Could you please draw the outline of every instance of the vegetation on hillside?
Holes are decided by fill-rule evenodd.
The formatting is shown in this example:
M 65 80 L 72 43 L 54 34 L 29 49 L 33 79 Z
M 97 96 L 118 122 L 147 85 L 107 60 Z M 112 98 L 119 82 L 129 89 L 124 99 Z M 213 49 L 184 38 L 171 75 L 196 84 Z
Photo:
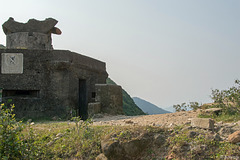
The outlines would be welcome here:
M 240 120 L 240 82 L 239 80 L 235 80 L 235 84 L 231 87 L 229 89 L 223 90 L 216 89 L 212 90 L 212 94 L 211 97 L 213 101 L 213 103 L 209 104 L 205 104 L 201 105 L 197 102 L 191 102 L 188 104 L 184 103 L 175 105 L 172 107 L 174 107 L 176 111 L 183 111 L 188 109 L 186 108 L 189 108 L 193 110 L 201 109 L 214 108 L 222 108 L 222 112 L 219 114 L 208 115 L 208 114 L 203 113 L 198 117 L 203 117 L 207 118 L 207 117 L 215 119 L 218 121 L 225 121 L 223 122 L 235 121 Z
M 5 49 L 6 47 L 4 45 L 0 44 L 0 49 Z
M 138 126 L 133 127 L 129 126 L 92 126 L 92 120 L 82 121 L 78 118 L 73 118 L 73 122 L 49 122 L 33 124 L 29 122 L 25 124 L 18 122 L 14 119 L 14 114 L 12 113 L 14 106 L 9 108 L 3 104 L 1 104 L 0 113 L 0 159 L 8 160 L 9 159 L 85 159 L 94 160 L 97 156 L 103 152 L 102 143 L 105 142 L 108 146 L 109 151 L 105 150 L 105 152 L 109 157 L 112 154 L 119 154 L 111 159 L 124 159 L 120 156 L 126 156 L 122 147 L 127 150 L 128 154 L 138 157 L 128 157 L 128 159 L 144 159 L 149 160 L 161 158 L 162 159 L 172 159 L 176 158 L 181 159 L 189 158 L 187 159 L 220 159 L 223 157 L 239 157 L 240 155 L 238 144 L 234 144 L 224 141 L 222 141 L 213 136 L 211 131 L 197 130 L 188 126 L 177 126 L 171 129 L 149 126 Z M 120 149 L 116 153 L 116 149 Z
M 8 160 L 9 159 L 88 159 L 92 160 L 102 153 L 109 156 L 111 159 L 144 159 L 148 160 L 157 159 L 223 159 L 238 159 L 240 156 L 240 151 L 239 144 L 224 140 L 219 134 L 225 134 L 224 130 L 232 129 L 237 125 L 239 131 L 239 126 L 235 123 L 230 123 L 219 126 L 220 121 L 213 131 L 194 127 L 187 123 L 181 126 L 176 126 L 172 128 L 167 128 L 155 126 L 96 126 L 92 125 L 93 121 L 91 119 L 83 121 L 78 117 L 73 117 L 72 121 L 60 122 L 48 122 L 35 124 L 30 120 L 26 123 L 15 120 L 14 109 L 14 105 L 8 104 L 0 104 L 0 159 Z M 198 107 L 197 103 L 191 103 L 195 109 L 217 107 L 222 108 L 223 112 L 219 114 L 204 115 L 223 121 L 235 121 L 239 120 L 240 115 L 239 111 L 240 107 L 240 83 L 237 79 L 234 86 L 226 90 L 213 90 L 212 97 L 215 102 L 210 105 L 202 105 Z M 121 153 L 116 157 L 112 158 L 111 154 Z M 131 155 L 136 156 L 131 158 Z M 186 104 L 180 106 L 185 106 Z
M 130 116 L 141 115 L 145 115 L 145 113 L 135 104 L 133 100 L 127 92 L 123 89 L 122 88 L 123 100 L 123 108 L 124 114 Z M 109 78 L 107 80 L 107 84 L 112 84 L 116 85 L 116 83 L 112 80 Z
M 153 104 L 142 99 L 137 97 L 133 97 L 133 99 L 136 105 L 147 114 L 151 115 L 153 114 L 157 114 L 172 113 L 170 112 L 165 110 Z

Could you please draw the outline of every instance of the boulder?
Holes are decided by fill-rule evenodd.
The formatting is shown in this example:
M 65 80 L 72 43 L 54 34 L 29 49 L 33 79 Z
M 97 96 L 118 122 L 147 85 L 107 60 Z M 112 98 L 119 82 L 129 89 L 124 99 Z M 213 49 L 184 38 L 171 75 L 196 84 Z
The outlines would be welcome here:
M 191 121 L 191 126 L 194 127 L 205 129 L 208 129 L 213 130 L 214 128 L 214 122 L 215 124 L 214 120 L 213 120 L 209 118 L 192 118 Z
M 118 160 L 127 159 L 132 160 L 139 159 L 144 150 L 145 149 L 146 149 L 153 139 L 153 135 L 143 134 L 141 134 L 141 135 L 137 137 L 130 140 L 124 141 L 115 140 L 111 137 L 116 137 L 116 135 L 113 135 L 105 137 L 101 142 L 101 146 L 103 154 L 110 160 Z M 157 137 L 161 139 L 163 137 Z
M 228 136 L 228 141 L 232 143 L 239 143 L 240 141 L 240 130 L 238 131 L 237 131 Z
M 146 147 L 148 142 L 147 143 L 146 139 L 134 139 L 136 140 L 131 140 L 122 144 L 123 147 L 126 154 L 128 158 L 133 158 L 136 159 L 134 158 L 138 159 L 137 158 L 145 148 Z
M 213 113 L 217 115 L 224 109 L 221 108 L 210 108 L 203 111 L 208 114 L 213 114 Z
M 158 134 L 154 135 L 154 144 L 157 144 L 155 145 L 160 146 L 164 144 L 166 140 L 166 138 L 164 134 Z
M 115 160 L 113 159 L 120 160 L 121 160 L 122 157 L 124 159 L 125 158 L 125 154 L 123 149 L 121 145 L 120 146 L 119 142 L 112 141 L 111 139 L 106 139 L 102 141 L 101 144 L 102 151 L 106 157 L 110 160 Z
M 95 160 L 108 160 L 108 158 L 102 153 L 98 155 Z

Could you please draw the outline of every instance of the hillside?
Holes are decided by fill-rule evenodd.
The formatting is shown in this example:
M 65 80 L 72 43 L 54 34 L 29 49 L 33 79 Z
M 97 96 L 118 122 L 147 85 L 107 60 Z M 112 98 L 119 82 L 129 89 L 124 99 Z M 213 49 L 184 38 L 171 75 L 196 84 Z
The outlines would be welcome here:
M 0 49 L 5 49 L 6 47 L 4 45 L 0 44 Z
M 135 104 L 133 100 L 127 92 L 123 89 L 122 88 L 123 100 L 123 108 L 124 114 L 130 116 L 141 115 L 145 115 L 145 113 Z M 107 84 L 117 84 L 109 78 L 107 80 Z
M 150 115 L 155 114 L 159 114 L 170 113 L 172 112 L 170 112 L 158 107 L 158 106 L 155 105 L 142 99 L 137 97 L 133 97 L 133 99 L 136 105 L 146 113 Z
M 174 110 L 173 106 L 168 107 L 162 109 L 164 109 L 164 110 L 174 113 L 175 112 L 175 108 Z
M 75 119 L 71 122 L 67 121 L 53 122 L 47 122 L 24 124 L 22 122 L 16 123 L 9 111 L 1 110 L 0 118 L 7 121 L 0 121 L 0 126 L 8 127 L 8 130 L 2 130 L 0 138 L 1 147 L 0 148 L 0 159 L 62 159 L 117 160 L 158 160 L 162 159 L 171 160 L 175 159 L 177 160 L 218 159 L 239 159 L 240 155 L 239 142 L 240 122 L 231 123 L 215 122 L 209 118 L 197 118 L 199 113 L 203 113 L 202 110 L 192 111 L 186 111 L 166 114 L 150 115 L 132 117 L 121 115 L 116 116 L 106 115 L 103 117 L 85 121 L 84 122 L 79 119 Z M 16 127 L 12 127 L 13 123 Z M 12 138 L 14 135 L 17 138 Z M 13 136 L 7 136 L 10 134 Z
M 212 159 L 220 160 L 223 159 L 240 159 L 240 114 L 239 105 L 230 107 L 222 102 L 222 108 L 212 108 L 219 107 L 219 103 L 204 104 L 191 111 L 181 111 L 173 113 L 140 116 L 112 115 L 104 114 L 101 116 L 82 121 L 80 117 L 73 117 L 71 121 L 38 122 L 34 123 L 29 119 L 27 123 L 19 122 L 14 118 L 14 105 L 7 106 L 0 103 L 0 159 L 61 159 L 118 160 L 158 160 L 162 159 L 171 160 L 189 160 Z M 239 98 L 240 80 L 238 90 L 234 88 Z M 222 90 L 227 93 L 230 90 Z M 114 82 L 108 80 L 112 85 Z

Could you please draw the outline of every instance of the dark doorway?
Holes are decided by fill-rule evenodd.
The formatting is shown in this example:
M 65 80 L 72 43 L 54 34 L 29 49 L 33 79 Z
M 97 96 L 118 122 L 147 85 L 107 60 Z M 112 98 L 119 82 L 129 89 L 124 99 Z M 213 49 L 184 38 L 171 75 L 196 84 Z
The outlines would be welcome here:
M 82 79 L 80 79 L 79 82 L 79 116 L 84 120 L 86 120 L 88 117 L 87 97 L 87 93 L 86 80 Z

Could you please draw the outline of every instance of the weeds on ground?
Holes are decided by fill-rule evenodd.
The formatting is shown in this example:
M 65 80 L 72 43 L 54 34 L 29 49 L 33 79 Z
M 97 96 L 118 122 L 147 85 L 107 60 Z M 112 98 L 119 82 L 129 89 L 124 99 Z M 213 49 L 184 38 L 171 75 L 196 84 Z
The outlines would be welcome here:
M 201 130 L 194 129 L 190 130 L 183 130 L 176 127 L 168 139 L 169 149 L 169 155 L 171 154 L 178 158 L 182 157 L 184 160 L 184 157 L 189 157 L 189 159 L 219 159 L 224 156 L 229 156 L 227 157 L 235 156 L 240 157 L 240 150 L 239 145 L 235 144 L 232 144 L 228 142 L 215 140 L 209 132 L 205 132 Z M 197 134 L 194 136 L 189 136 L 189 132 L 193 132 Z

